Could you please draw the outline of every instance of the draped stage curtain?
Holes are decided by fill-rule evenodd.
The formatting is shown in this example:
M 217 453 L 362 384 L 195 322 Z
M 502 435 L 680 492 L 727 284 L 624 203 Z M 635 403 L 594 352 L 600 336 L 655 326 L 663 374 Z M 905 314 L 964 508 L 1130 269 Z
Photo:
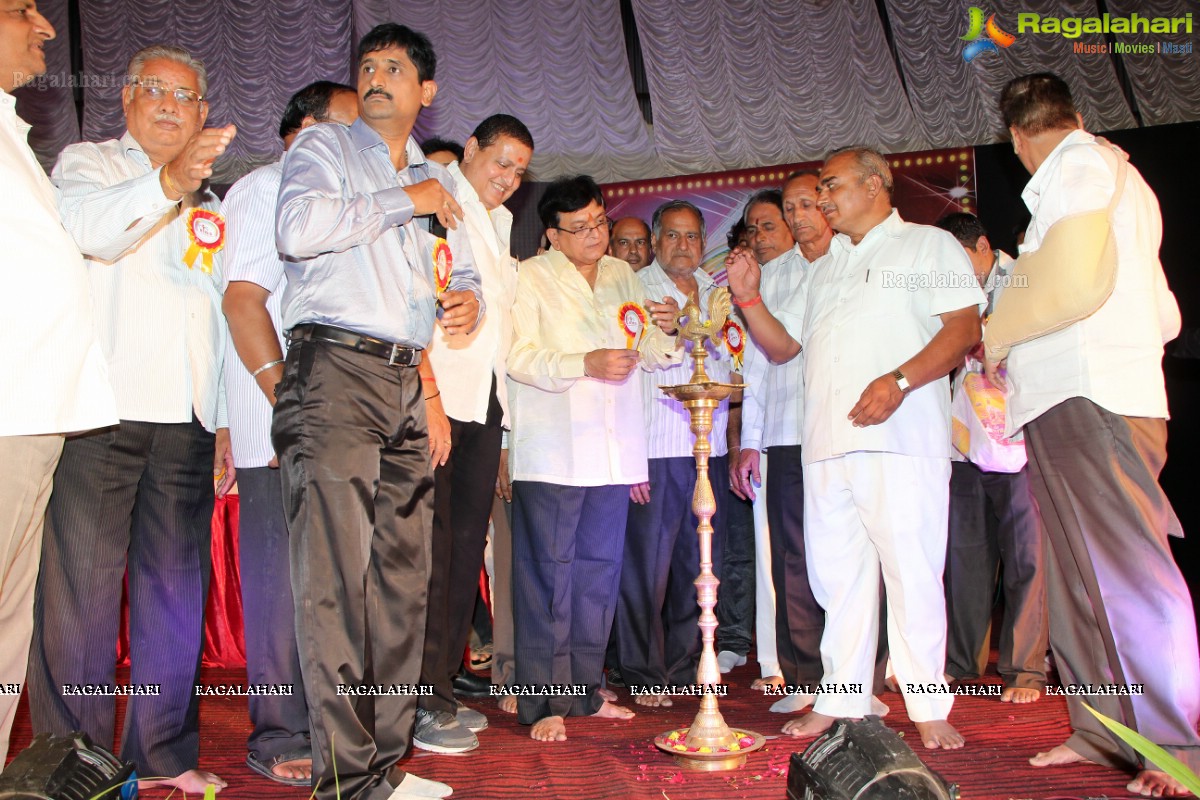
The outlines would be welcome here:
M 873 0 L 824 0 L 820 2 L 782 3 L 765 0 L 733 0 L 721 3 L 696 3 L 677 0 L 633 0 L 654 111 L 654 142 L 671 174 L 702 172 L 822 159 L 832 147 L 867 143 L 890 153 L 924 149 L 931 145 L 914 119 L 902 89 Z
M 656 124 L 644 124 L 632 86 L 618 0 L 156 0 L 91 0 L 81 3 L 83 131 L 73 109 L 67 0 L 44 0 L 40 5 L 60 33 L 47 47 L 50 75 L 18 93 L 20 114 L 34 124 L 32 143 L 47 166 L 71 140 L 114 137 L 124 129 L 119 97 L 125 63 L 134 50 L 151 42 L 178 41 L 205 61 L 210 71 L 211 123 L 240 126 L 230 153 L 217 164 L 216 183 L 226 183 L 279 155 L 277 121 L 290 94 L 315 79 L 349 80 L 354 41 L 383 19 L 402 22 L 431 35 L 440 57 L 438 96 L 418 124 L 418 136 L 439 135 L 463 140 L 482 118 L 499 111 L 514 113 L 529 125 L 537 143 L 532 172 L 539 180 L 584 171 L 606 182 L 811 160 L 835 146 L 865 142 L 891 152 L 994 142 L 1001 131 L 994 98 L 1006 80 L 1029 71 L 1054 70 L 1072 84 L 1087 126 L 1097 131 L 1133 127 L 1138 123 L 1123 93 L 1115 64 L 1122 66 L 1143 125 L 1200 120 L 1200 61 L 1193 55 L 1076 55 L 1061 36 L 1025 34 L 1009 49 L 963 62 L 961 36 L 972 0 L 884 0 L 886 25 L 874 0 L 632 0 Z M 1194 8 L 1192 0 L 1106 0 L 1105 9 L 1112 15 L 1179 16 Z M 1096 16 L 1097 0 L 1028 0 L 1019 10 L 1054 16 Z M 1002 11 L 999 20 L 1015 30 L 1015 11 Z

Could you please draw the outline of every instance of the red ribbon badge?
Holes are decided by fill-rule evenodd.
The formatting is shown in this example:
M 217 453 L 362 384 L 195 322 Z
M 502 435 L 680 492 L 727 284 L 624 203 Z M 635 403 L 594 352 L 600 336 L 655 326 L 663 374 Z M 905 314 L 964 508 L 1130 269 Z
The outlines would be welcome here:
M 745 332 L 735 320 L 729 318 L 722 329 L 722 333 L 735 370 L 740 370 L 742 366 L 745 343 Z
M 213 255 L 223 249 L 225 242 L 225 221 L 222 215 L 216 212 L 196 207 L 188 209 L 186 220 L 187 231 L 190 243 L 182 259 L 190 270 L 198 257 L 202 260 L 201 270 L 210 275 L 213 270 Z
M 627 302 L 620 307 L 618 315 L 621 326 L 626 338 L 626 349 L 636 349 L 640 344 L 648 323 L 647 314 L 640 304 Z
M 433 248 L 432 255 L 432 263 L 436 295 L 439 296 L 449 288 L 453 267 L 453 255 L 446 239 L 438 238 Z

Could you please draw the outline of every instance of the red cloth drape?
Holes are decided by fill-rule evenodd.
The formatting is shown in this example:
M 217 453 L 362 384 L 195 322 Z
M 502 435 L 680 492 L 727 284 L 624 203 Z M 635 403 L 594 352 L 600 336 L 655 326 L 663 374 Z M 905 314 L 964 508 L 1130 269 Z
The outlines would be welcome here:
M 246 666 L 238 554 L 239 497 L 235 494 L 216 499 L 212 523 L 212 569 L 204 622 L 205 640 L 203 659 L 203 666 L 233 668 Z M 127 596 L 122 599 L 122 618 L 117 653 L 118 664 L 128 664 L 128 621 Z

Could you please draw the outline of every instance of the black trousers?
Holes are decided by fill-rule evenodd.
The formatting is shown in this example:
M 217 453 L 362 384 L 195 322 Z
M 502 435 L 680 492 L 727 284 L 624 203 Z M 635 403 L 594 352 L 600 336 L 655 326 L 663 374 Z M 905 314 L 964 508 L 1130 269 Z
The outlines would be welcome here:
M 518 720 L 528 725 L 549 716 L 583 716 L 595 713 L 604 703 L 598 692 L 605 652 L 617 602 L 621 558 L 629 501 L 630 486 L 577 487 L 529 481 L 513 482 L 513 566 L 512 571 L 517 687 L 586 685 L 583 696 L 519 695 Z
M 389 367 L 383 359 L 325 343 L 305 342 L 290 346 L 273 418 L 272 440 L 280 459 L 284 501 L 291 538 L 291 572 L 298 644 L 309 710 L 316 798 L 334 800 L 338 795 L 333 764 L 342 799 L 386 800 L 393 790 L 386 773 L 408 750 L 417 700 L 412 694 L 362 694 L 378 687 L 417 685 L 424 637 L 433 492 L 423 395 L 416 368 Z
M 698 624 L 700 613 L 694 581 L 699 573 L 699 538 L 696 532 L 698 521 L 691 509 L 697 466 L 693 457 L 648 459 L 650 502 L 645 504 L 630 503 L 621 570 L 620 591 L 614 627 L 618 646 L 619 663 L 626 685 L 648 687 L 694 684 L 702 643 Z M 721 578 L 725 523 L 724 504 L 719 502 L 713 520 L 712 558 L 714 574 Z M 723 498 L 728 492 L 727 458 L 710 458 L 709 471 L 715 497 Z
M 159 696 L 130 696 L 120 743 L 120 757 L 134 762 L 141 777 L 173 777 L 198 766 L 198 699 L 194 692 L 203 646 L 203 619 L 211 566 L 214 437 L 193 418 L 191 423 L 169 424 L 123 421 L 120 425 L 66 440 L 48 508 L 39 578 L 36 592 L 28 684 L 33 730 L 61 735 L 80 729 L 104 747 L 114 742 L 115 696 L 64 696 L 63 686 L 81 684 L 113 685 L 115 671 L 114 644 L 118 638 L 123 577 L 128 576 L 131 685 L 158 684 Z
M 239 497 L 239 564 L 243 609 L 248 683 L 281 685 L 291 688 L 292 695 L 249 696 L 249 714 L 253 727 L 247 748 L 261 761 L 265 762 L 290 752 L 307 750 L 309 746 L 309 722 L 296 640 L 295 609 L 290 578 L 290 545 L 283 505 L 280 470 L 262 467 L 238 469 L 237 474 Z
M 718 509 L 725 506 L 725 540 L 717 606 L 715 610 L 719 623 L 717 631 L 717 651 L 728 650 L 744 657 L 749 653 L 753 639 L 755 619 L 755 549 L 753 511 L 751 504 L 730 492 L 717 496 Z
M 1048 638 L 1043 538 L 1035 500 L 1031 494 L 1026 468 L 1014 474 L 984 472 L 969 462 L 953 462 L 951 478 L 947 559 L 944 577 L 948 626 L 946 672 L 957 679 L 982 677 L 990 654 L 990 626 L 996 595 L 997 569 L 1002 565 L 1004 615 L 1000 637 L 998 670 L 1008 687 L 1043 689 L 1046 680 L 1044 664 Z
M 823 675 L 820 648 L 826 614 L 813 595 L 808 574 L 804 536 L 804 509 L 801 446 L 772 446 L 769 451 L 770 464 L 767 475 L 766 498 L 770 535 L 773 581 L 776 594 L 776 633 L 777 653 L 784 680 L 791 685 L 819 683 Z
M 421 678 L 421 683 L 431 685 L 435 694 L 420 697 L 419 707 L 433 711 L 443 710 L 453 714 L 457 706 L 451 681 L 461 665 L 475 609 L 481 569 L 498 470 L 502 437 L 502 412 L 496 395 L 494 377 L 486 424 L 450 420 L 452 448 L 446 463 L 435 470 L 433 533 L 429 596 Z

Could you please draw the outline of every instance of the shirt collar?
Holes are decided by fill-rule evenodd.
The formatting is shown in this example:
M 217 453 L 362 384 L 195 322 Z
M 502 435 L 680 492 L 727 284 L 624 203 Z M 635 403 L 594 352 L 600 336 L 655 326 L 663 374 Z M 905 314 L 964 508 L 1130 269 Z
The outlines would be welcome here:
M 379 134 L 359 117 L 348 129 L 352 144 L 360 151 L 382 146 L 386 149 L 387 145 Z M 424 165 L 426 161 L 425 156 L 416 140 L 410 135 L 406 143 L 405 150 L 408 169 Z
M 23 120 L 16 112 L 16 98 L 12 95 L 0 89 L 0 112 L 13 120 L 18 133 L 25 139 L 32 126 Z
M 672 289 L 676 288 L 674 282 L 656 258 L 640 272 L 649 272 L 649 277 L 652 281 L 666 286 Z M 698 266 L 694 273 L 697 283 L 699 292 L 703 295 L 715 284 L 711 276 L 702 266 Z
M 1022 193 L 1022 199 L 1031 212 L 1035 212 L 1042 193 L 1050 179 L 1050 175 L 1056 172 L 1058 164 L 1065 149 L 1076 144 L 1094 143 L 1095 139 L 1093 135 L 1081 129 L 1077 129 L 1068 134 L 1063 140 L 1059 142 L 1033 174 Z
M 134 160 L 143 162 L 148 166 L 153 166 L 150 157 L 145 152 L 143 148 L 127 129 L 120 139 L 124 152 L 128 155 L 132 156 Z
M 857 246 L 852 243 L 848 234 L 840 233 L 834 236 L 830 247 L 831 253 L 835 248 L 844 252 L 850 251 L 883 236 L 891 238 L 898 238 L 904 229 L 905 223 L 894 206 L 889 215 L 864 235 Z

